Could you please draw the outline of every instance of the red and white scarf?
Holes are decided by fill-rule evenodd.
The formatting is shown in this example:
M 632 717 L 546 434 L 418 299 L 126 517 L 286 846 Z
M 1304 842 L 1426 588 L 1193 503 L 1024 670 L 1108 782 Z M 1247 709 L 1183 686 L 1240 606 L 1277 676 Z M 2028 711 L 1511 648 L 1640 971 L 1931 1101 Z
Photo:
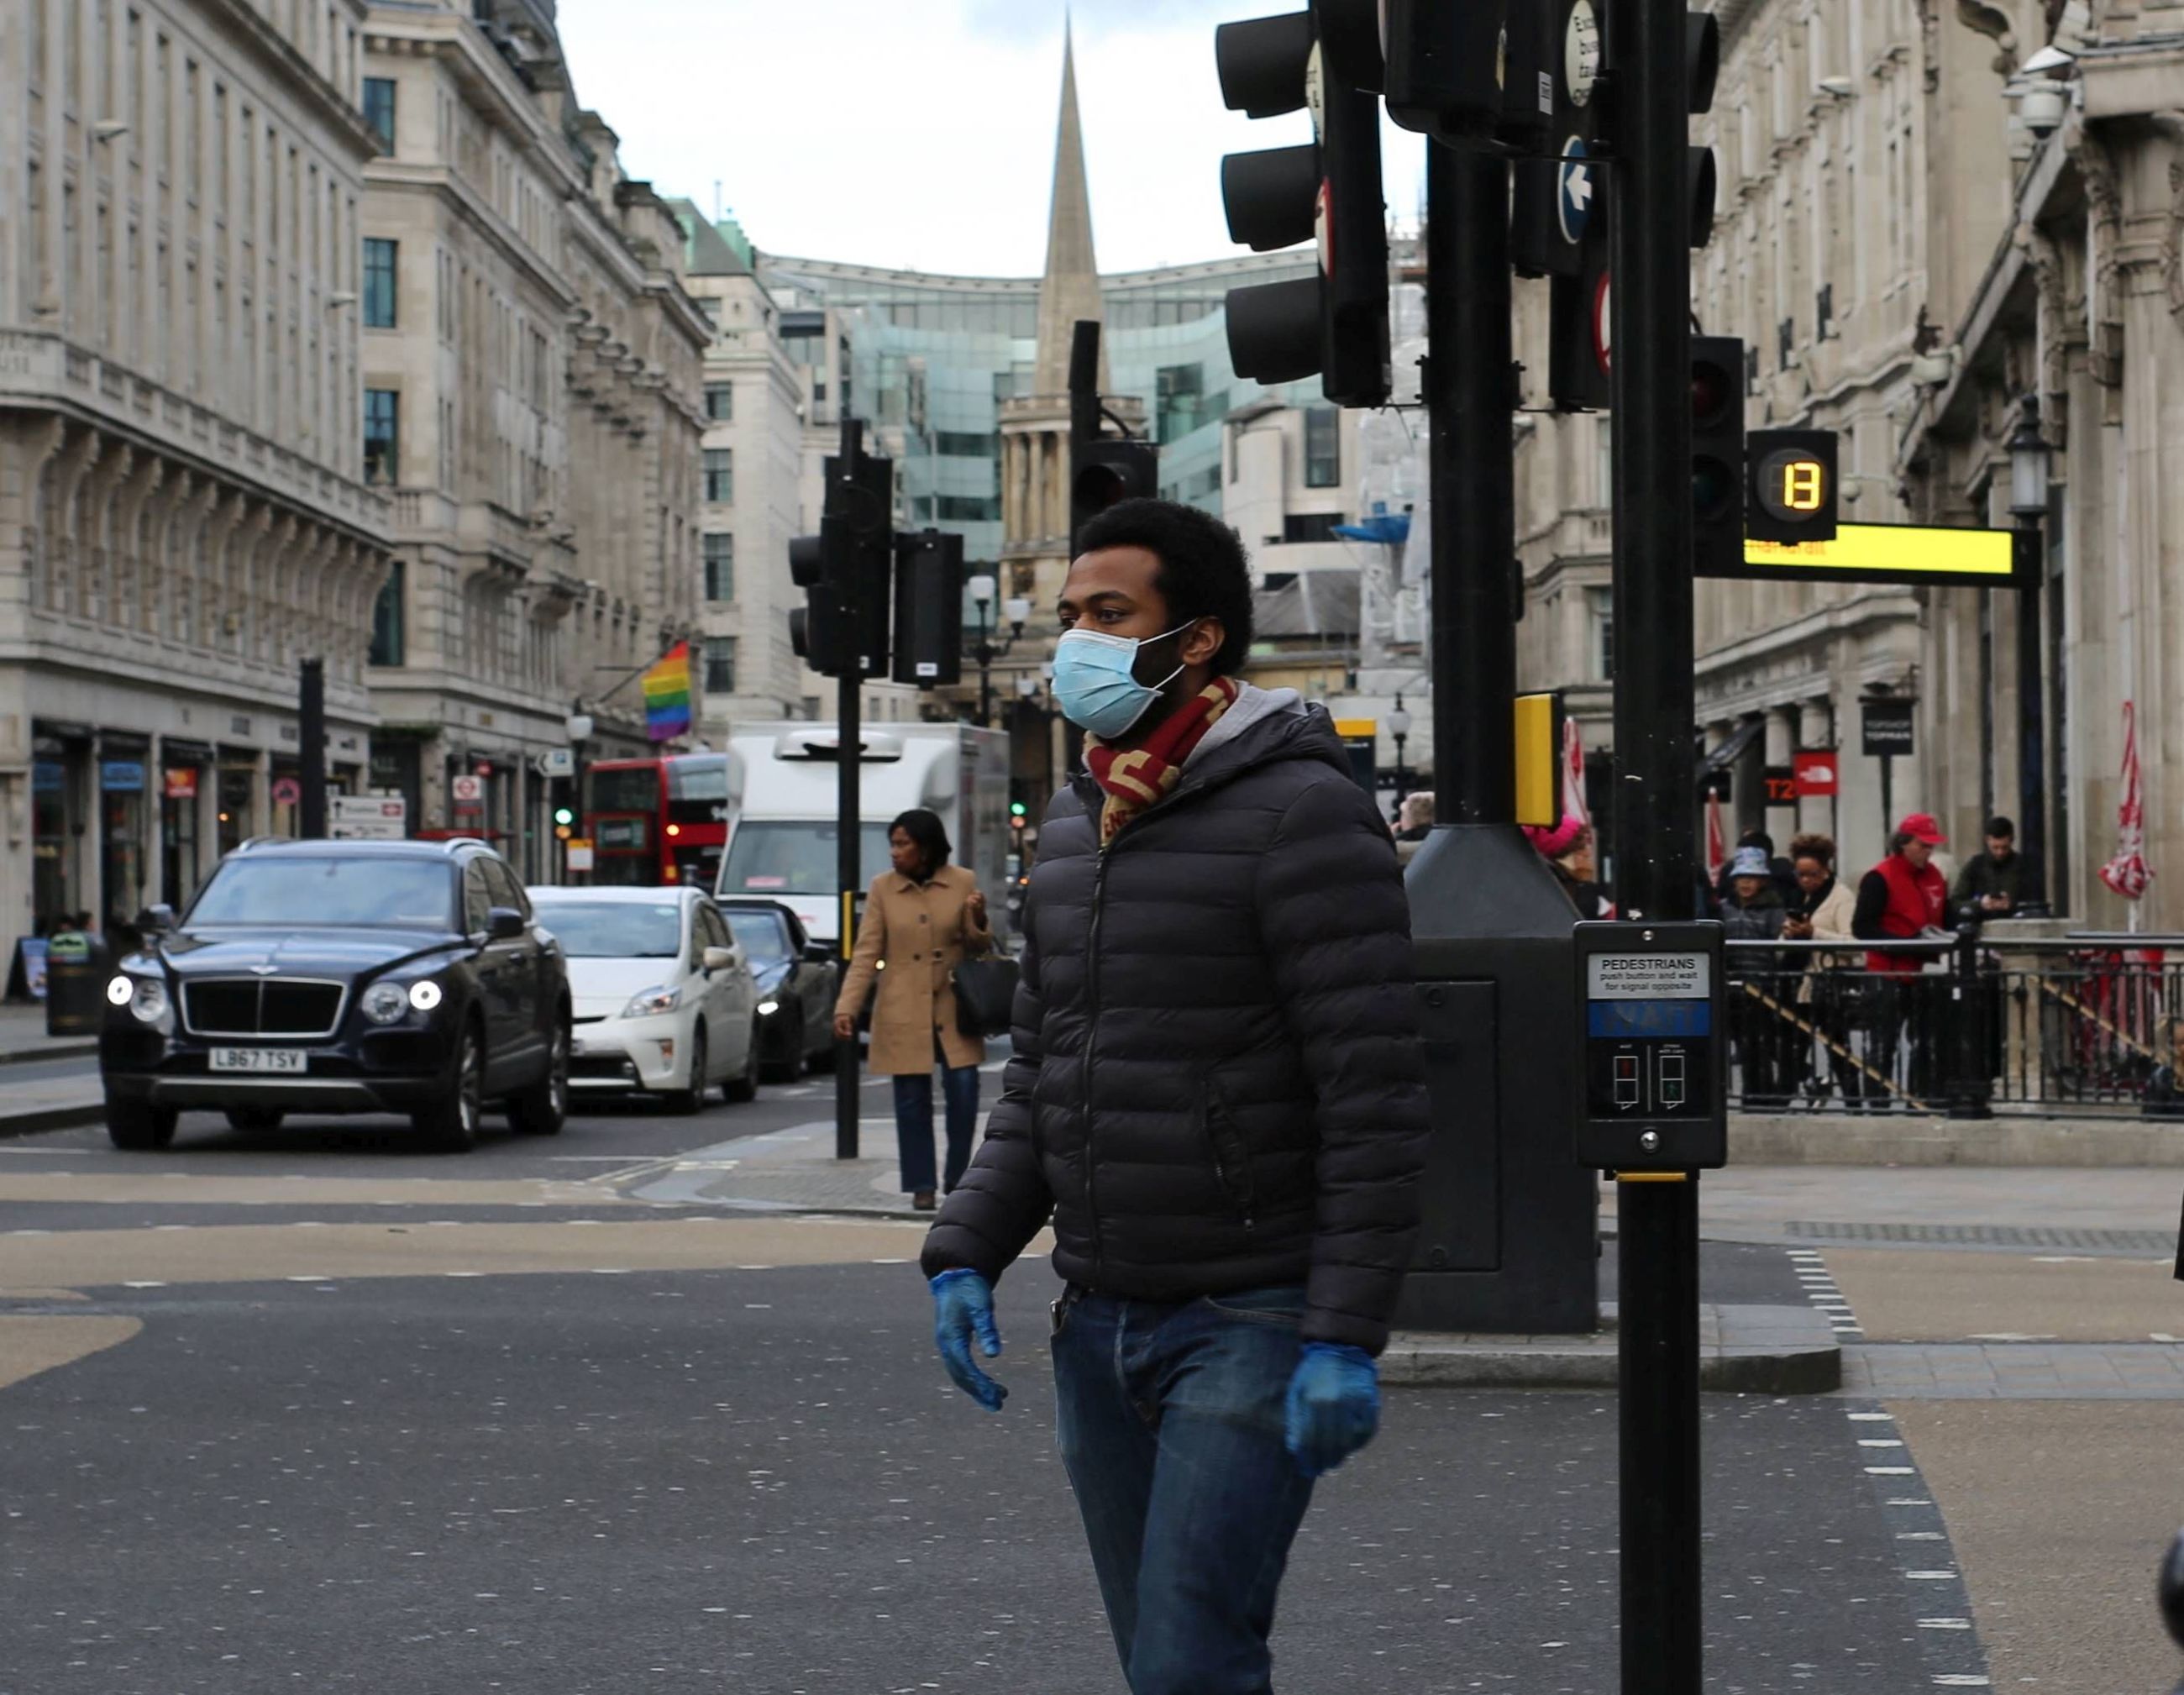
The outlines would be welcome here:
M 1094 735 L 1086 737 L 1085 763 L 1106 795 L 1100 820 L 1100 844 L 1103 850 L 1131 821 L 1173 792 L 1180 782 L 1187 760 L 1212 726 L 1240 696 L 1240 684 L 1232 678 L 1218 678 L 1156 728 L 1139 748 L 1118 751 Z

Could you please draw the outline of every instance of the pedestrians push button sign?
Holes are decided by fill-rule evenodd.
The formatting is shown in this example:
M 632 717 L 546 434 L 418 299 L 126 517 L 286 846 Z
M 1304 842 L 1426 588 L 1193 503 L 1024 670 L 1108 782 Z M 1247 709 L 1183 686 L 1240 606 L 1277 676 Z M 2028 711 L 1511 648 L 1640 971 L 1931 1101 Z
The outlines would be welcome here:
M 1722 1027 L 1722 928 L 1718 923 L 1586 923 L 1576 926 L 1580 1009 L 1585 1052 L 1584 1105 L 1576 1138 L 1579 1163 L 1613 1170 L 1689 1170 L 1725 1163 L 1725 1032 Z

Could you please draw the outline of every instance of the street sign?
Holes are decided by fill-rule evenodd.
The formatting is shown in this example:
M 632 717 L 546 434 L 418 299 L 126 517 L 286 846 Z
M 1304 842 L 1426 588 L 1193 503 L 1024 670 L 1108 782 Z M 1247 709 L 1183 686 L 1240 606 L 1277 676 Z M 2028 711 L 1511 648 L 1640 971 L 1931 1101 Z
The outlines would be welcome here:
M 1594 284 L 1591 313 L 1592 347 L 1600 372 L 1605 376 L 1611 372 L 1613 348 L 1612 277 L 1603 270 Z
M 1763 771 L 1766 804 L 1769 806 L 1785 806 L 1793 804 L 1799 797 L 1794 767 L 1767 766 Z
M 1837 753 L 1832 750 L 1799 750 L 1794 756 L 1793 767 L 1797 798 L 1830 798 L 1839 794 L 1839 771 Z
M 593 843 L 588 839 L 571 839 L 566 845 L 566 864 L 567 871 L 572 873 L 593 872 L 594 866 Z
M 1564 145 L 1557 185 L 1557 224 L 1564 242 L 1575 245 L 1582 243 L 1599 187 L 1596 173 L 1588 159 L 1585 140 L 1573 136 Z
M 547 750 L 535 756 L 532 764 L 538 775 L 548 779 L 563 778 L 573 776 L 575 763 L 573 750 L 566 748 Z
M 328 836 L 337 839 L 404 839 L 407 835 L 407 801 L 403 796 L 331 795 L 328 798 Z
M 1908 701 L 1869 701 L 1863 704 L 1863 750 L 1868 757 L 1909 756 L 1914 752 L 1914 703 Z
M 1841 522 L 1832 540 L 1783 544 L 1747 539 L 1741 569 L 1721 568 L 1700 574 L 1742 579 L 1919 584 L 1994 588 L 2023 587 L 2036 569 L 2036 532 L 2014 530 Z
M 1568 19 L 1564 47 L 1563 86 L 1571 103 L 1581 109 L 1588 104 L 1596 81 L 1601 58 L 1600 31 L 1591 0 L 1575 0 Z
M 485 790 L 485 778 L 476 775 L 461 774 L 452 778 L 450 788 L 452 800 L 458 810 L 474 810 L 482 805 Z
M 270 795 L 272 805 L 292 806 L 300 805 L 302 799 L 302 785 L 300 780 L 292 777 L 283 777 L 274 779 L 270 785 Z

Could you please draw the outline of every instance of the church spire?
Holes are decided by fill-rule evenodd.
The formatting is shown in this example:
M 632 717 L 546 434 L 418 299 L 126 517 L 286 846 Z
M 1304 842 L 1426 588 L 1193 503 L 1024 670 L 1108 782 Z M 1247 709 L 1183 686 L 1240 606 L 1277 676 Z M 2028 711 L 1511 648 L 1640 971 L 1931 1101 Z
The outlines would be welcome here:
M 1102 319 L 1103 309 L 1094 246 L 1088 183 L 1073 61 L 1073 28 L 1066 17 L 1064 56 L 1046 260 L 1039 291 L 1034 393 L 1057 396 L 1066 392 L 1073 324 L 1080 319 Z M 1107 388 L 1107 359 L 1103 343 L 1100 364 L 1100 387 Z

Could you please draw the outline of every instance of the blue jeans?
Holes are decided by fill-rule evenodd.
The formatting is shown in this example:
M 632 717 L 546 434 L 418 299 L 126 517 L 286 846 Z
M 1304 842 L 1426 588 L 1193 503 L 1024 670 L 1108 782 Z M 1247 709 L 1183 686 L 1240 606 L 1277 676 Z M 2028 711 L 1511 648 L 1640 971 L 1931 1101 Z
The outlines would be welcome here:
M 1313 1491 L 1284 1446 L 1286 1390 L 1301 1353 L 1298 1326 L 1305 1300 L 1301 1287 L 1271 1288 L 1172 1304 L 1083 1294 L 1073 1287 L 1056 1306 L 1052 1347 L 1057 1391 L 1059 1443 L 1078 1500 L 1111 1626 L 1132 1695 L 1270 1695 L 1269 1637 L 1285 1560 Z
M 894 1078 L 894 1106 L 902 1189 L 913 1193 L 935 1190 L 932 1077 L 930 1072 Z M 980 1075 L 977 1067 L 942 1068 L 947 1145 L 944 1188 L 952 1192 L 969 1163 L 979 1101 Z

